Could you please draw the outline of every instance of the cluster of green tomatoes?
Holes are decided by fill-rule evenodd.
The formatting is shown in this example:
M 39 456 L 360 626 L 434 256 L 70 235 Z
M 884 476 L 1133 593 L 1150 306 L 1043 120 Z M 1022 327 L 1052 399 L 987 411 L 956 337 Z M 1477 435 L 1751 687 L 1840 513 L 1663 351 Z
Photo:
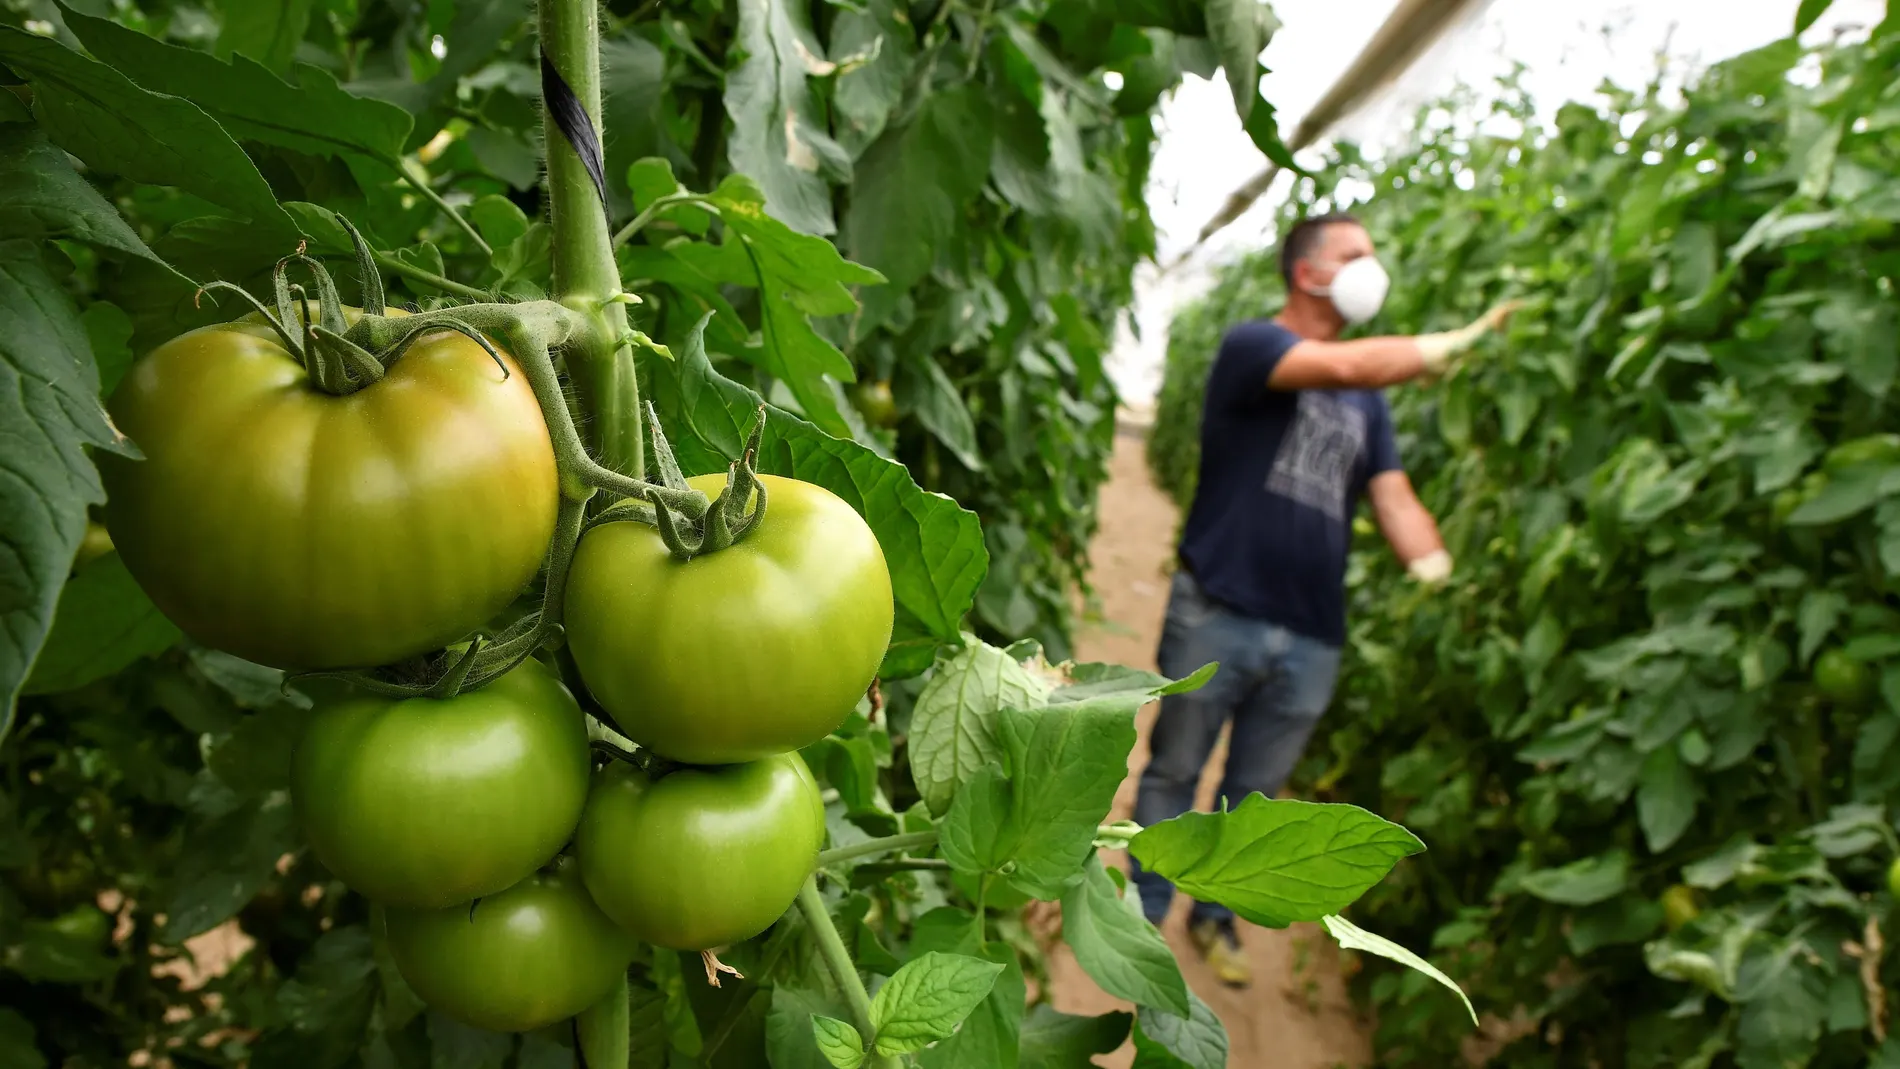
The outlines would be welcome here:
M 574 550 L 564 592 L 565 662 L 544 649 L 483 686 L 444 698 L 387 695 L 318 678 L 314 715 L 295 752 L 291 797 L 310 849 L 338 879 L 384 907 L 388 943 L 403 978 L 433 1007 L 476 1028 L 522 1032 L 569 1018 L 599 1000 L 625 972 L 639 945 L 708 951 L 758 935 L 790 908 L 814 869 L 826 830 L 819 788 L 798 752 L 839 726 L 871 685 L 892 632 L 893 596 L 887 565 L 873 531 L 845 501 L 811 483 L 760 475 L 769 511 L 734 545 L 681 561 L 652 527 L 632 519 L 589 526 Z M 309 365 L 264 314 L 183 334 L 141 358 L 114 393 L 108 409 L 144 459 L 102 458 L 110 535 L 129 570 L 159 608 L 197 642 L 295 674 L 413 663 L 503 617 L 549 558 L 563 486 L 543 409 L 513 356 L 448 329 L 413 338 L 373 381 L 347 392 L 319 389 Z M 634 761 L 602 757 L 568 679 L 577 677 L 596 715 L 641 748 Z M 710 497 L 725 486 L 724 474 L 690 480 Z

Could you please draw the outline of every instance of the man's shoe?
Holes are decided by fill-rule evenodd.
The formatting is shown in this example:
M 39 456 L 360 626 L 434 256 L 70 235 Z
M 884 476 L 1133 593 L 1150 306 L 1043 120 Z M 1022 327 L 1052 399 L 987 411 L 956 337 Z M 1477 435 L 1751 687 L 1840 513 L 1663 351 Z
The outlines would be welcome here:
M 1219 981 L 1229 986 L 1243 989 L 1251 984 L 1252 970 L 1231 924 L 1212 920 L 1193 922 L 1190 928 L 1190 938 L 1214 972 Z

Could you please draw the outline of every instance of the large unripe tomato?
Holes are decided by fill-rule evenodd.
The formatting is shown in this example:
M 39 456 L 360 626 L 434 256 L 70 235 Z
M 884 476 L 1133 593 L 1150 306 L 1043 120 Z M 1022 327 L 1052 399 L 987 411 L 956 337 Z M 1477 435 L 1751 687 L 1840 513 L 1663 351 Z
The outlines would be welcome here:
M 864 381 L 853 391 L 852 402 L 867 422 L 880 427 L 890 427 L 898 422 L 898 413 L 890 384 L 885 381 Z
M 823 738 L 843 722 L 876 675 L 893 628 L 893 594 L 885 559 L 873 531 L 851 506 L 820 486 L 766 475 L 767 511 L 757 528 L 734 546 L 681 562 L 672 557 L 653 528 L 630 520 L 592 527 L 578 546 L 566 592 L 565 621 L 570 647 L 586 686 L 626 736 L 668 759 L 689 764 L 730 764 L 794 750 Z M 688 480 L 711 498 L 724 489 L 724 473 Z
M 394 662 L 438 648 L 492 619 L 532 580 L 551 539 L 558 503 L 558 480 L 550 438 L 529 382 L 510 358 L 508 377 L 475 342 L 457 333 L 434 333 L 413 344 L 378 382 L 344 397 L 325 395 L 261 320 L 196 329 L 162 345 L 134 364 L 108 406 L 117 425 L 144 452 L 143 462 L 101 453 L 98 460 L 108 493 L 107 527 L 128 569 L 162 612 L 197 641 L 259 663 L 294 670 L 364 667 Z
M 825 835 L 824 810 L 816 782 L 799 754 L 783 754 L 744 764 L 676 770 L 656 780 L 618 761 L 598 773 L 574 843 L 586 888 L 607 915 L 633 936 L 660 947 L 699 951 L 743 941 L 765 930 L 790 907 L 815 866 Z
M 530 660 L 481 689 L 446 700 L 361 695 L 322 704 L 295 750 L 291 797 L 308 841 L 319 860 L 350 887 L 386 905 L 438 909 L 504 890 L 546 863 L 569 841 L 587 798 L 590 764 L 589 741 L 581 709 L 561 681 L 539 662 Z
M 503 1032 L 530 1031 L 570 1017 L 598 1001 L 631 962 L 636 943 L 609 920 L 588 896 L 568 858 L 549 871 L 535 873 L 499 895 L 439 910 L 388 910 L 386 923 L 390 949 L 399 973 L 427 1004 L 471 1027 Z
M 1827 699 L 1837 704 L 1854 705 L 1866 700 L 1872 694 L 1873 682 L 1867 666 L 1838 648 L 1824 651 L 1816 660 L 1813 669 L 1813 681 L 1818 691 Z

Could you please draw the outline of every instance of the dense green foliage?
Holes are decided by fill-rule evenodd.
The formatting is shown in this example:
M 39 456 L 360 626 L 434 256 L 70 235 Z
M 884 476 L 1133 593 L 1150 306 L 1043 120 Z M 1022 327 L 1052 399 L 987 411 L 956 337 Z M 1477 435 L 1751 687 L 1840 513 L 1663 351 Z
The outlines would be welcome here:
M 1356 807 L 1266 803 L 1150 829 L 1106 824 L 1145 703 L 1206 682 L 1046 657 L 1034 638 L 998 648 L 970 632 L 1042 634 L 1057 653 L 1108 408 L 1101 335 L 1150 236 L 1138 197 L 1156 99 L 1183 70 L 1228 65 L 1255 137 L 1273 150 L 1271 111 L 1250 87 L 1272 14 L 1254 1 L 1025 5 L 616 4 L 598 34 L 593 1 L 6 2 L 0 9 L 0 546 L 0 1066 L 315 1069 L 620 1069 L 674 1067 L 1057 1069 L 1132 1042 L 1144 1067 L 1220 1069 L 1227 1038 L 1097 850 L 1120 849 L 1269 923 L 1325 920 L 1343 942 L 1403 960 L 1404 952 L 1334 916 L 1421 844 L 1406 830 Z M 673 698 L 749 703 L 725 756 L 760 756 L 794 780 L 794 804 L 753 789 L 764 763 L 688 771 L 627 738 L 652 711 L 608 696 L 562 627 L 580 584 L 606 619 L 652 587 L 569 569 L 587 520 L 647 522 L 661 533 L 672 575 L 720 575 L 770 553 L 780 565 L 676 599 L 640 648 L 670 650 L 664 668 L 698 672 Z M 1062 901 L 1066 939 L 1089 976 L 1139 1011 L 1078 1018 L 1029 1004 L 1020 904 Z M 387 462 L 352 469 L 350 448 L 273 450 L 391 398 L 418 404 L 379 423 L 381 453 L 453 470 L 480 489 L 443 500 Z M 155 343 L 252 310 L 274 392 L 253 394 L 193 336 L 197 360 L 154 360 Z M 268 604 L 222 633 L 174 606 L 211 592 L 209 613 L 287 587 L 346 611 L 342 626 L 314 629 L 307 608 Z M 539 465 L 499 464 L 492 422 L 456 419 L 455 396 L 516 392 L 507 426 L 532 432 Z M 846 519 L 877 581 L 785 583 L 793 554 L 835 550 Z M 842 600 L 863 641 L 786 653 L 783 620 Z M 115 426 L 101 399 L 143 396 L 179 365 L 201 377 L 150 421 Z M 798 719 L 732 682 L 785 669 L 826 677 Z M 334 654 L 299 652 L 300 639 L 389 639 L 428 593 L 456 603 L 423 634 Z M 896 433 L 861 427 L 842 388 L 853 377 L 895 380 Z M 291 486 L 344 486 L 358 522 L 269 513 Z M 525 517 L 510 577 L 482 579 L 483 529 Z M 646 795 L 580 798 L 584 772 L 636 764 Z M 605 189 L 581 165 L 593 89 L 605 95 Z M 341 676 L 288 675 L 223 651 L 268 628 L 288 641 L 245 651 L 280 666 L 342 666 Z M 823 487 L 833 520 L 798 533 L 797 483 Z M 734 495 L 709 503 L 685 478 L 723 472 Z M 399 435 L 442 424 L 462 435 L 419 443 Z M 333 278 L 363 312 L 346 323 Z M 326 414 L 300 423 L 282 400 Z
M 1390 390 L 1408 465 L 1459 566 L 1438 594 L 1410 589 L 1384 546 L 1366 538 L 1352 567 L 1354 621 L 1342 690 L 1296 785 L 1405 819 L 1431 851 L 1358 906 L 1354 916 L 1421 946 L 1492 1015 L 1531 1022 L 1490 1064 L 1510 1066 L 1850 1066 L 1895 1064 L 1900 1042 L 1886 1039 L 1887 993 L 1900 974 L 1880 949 L 1895 903 L 1887 883 L 1900 789 L 1900 450 L 1896 450 L 1896 280 L 1900 278 L 1900 27 L 1890 18 L 1871 44 L 1805 51 L 1790 39 L 1732 59 L 1703 74 L 1680 102 L 1646 90 L 1563 107 L 1552 130 L 1521 128 L 1533 109 L 1509 84 L 1488 114 L 1456 100 L 1428 114 L 1412 147 L 1375 166 L 1345 155 L 1297 191 L 1295 211 L 1327 205 L 1350 178 L 1396 281 L 1374 334 L 1456 327 L 1507 295 L 1535 302 L 1445 385 Z M 1369 969 L 1361 987 L 1379 1013 L 1379 1065 L 1436 1067 L 1456 1062 L 1458 1006 L 1407 975 Z M 1270 299 L 1259 272 L 1245 265 L 1224 279 L 1214 308 Z M 1178 351 L 1170 375 L 1202 376 L 1205 355 Z M 1155 459 L 1164 473 L 1190 462 L 1177 454 Z

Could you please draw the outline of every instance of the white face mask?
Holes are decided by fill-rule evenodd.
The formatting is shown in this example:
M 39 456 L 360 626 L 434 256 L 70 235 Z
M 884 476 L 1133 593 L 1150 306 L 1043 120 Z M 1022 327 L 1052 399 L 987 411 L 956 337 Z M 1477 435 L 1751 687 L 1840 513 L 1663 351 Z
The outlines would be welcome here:
M 1309 290 L 1312 295 L 1329 297 L 1343 319 L 1350 325 L 1368 321 L 1378 313 L 1389 290 L 1390 280 L 1385 270 L 1375 257 L 1365 256 L 1348 262 L 1337 270 L 1330 285 Z

